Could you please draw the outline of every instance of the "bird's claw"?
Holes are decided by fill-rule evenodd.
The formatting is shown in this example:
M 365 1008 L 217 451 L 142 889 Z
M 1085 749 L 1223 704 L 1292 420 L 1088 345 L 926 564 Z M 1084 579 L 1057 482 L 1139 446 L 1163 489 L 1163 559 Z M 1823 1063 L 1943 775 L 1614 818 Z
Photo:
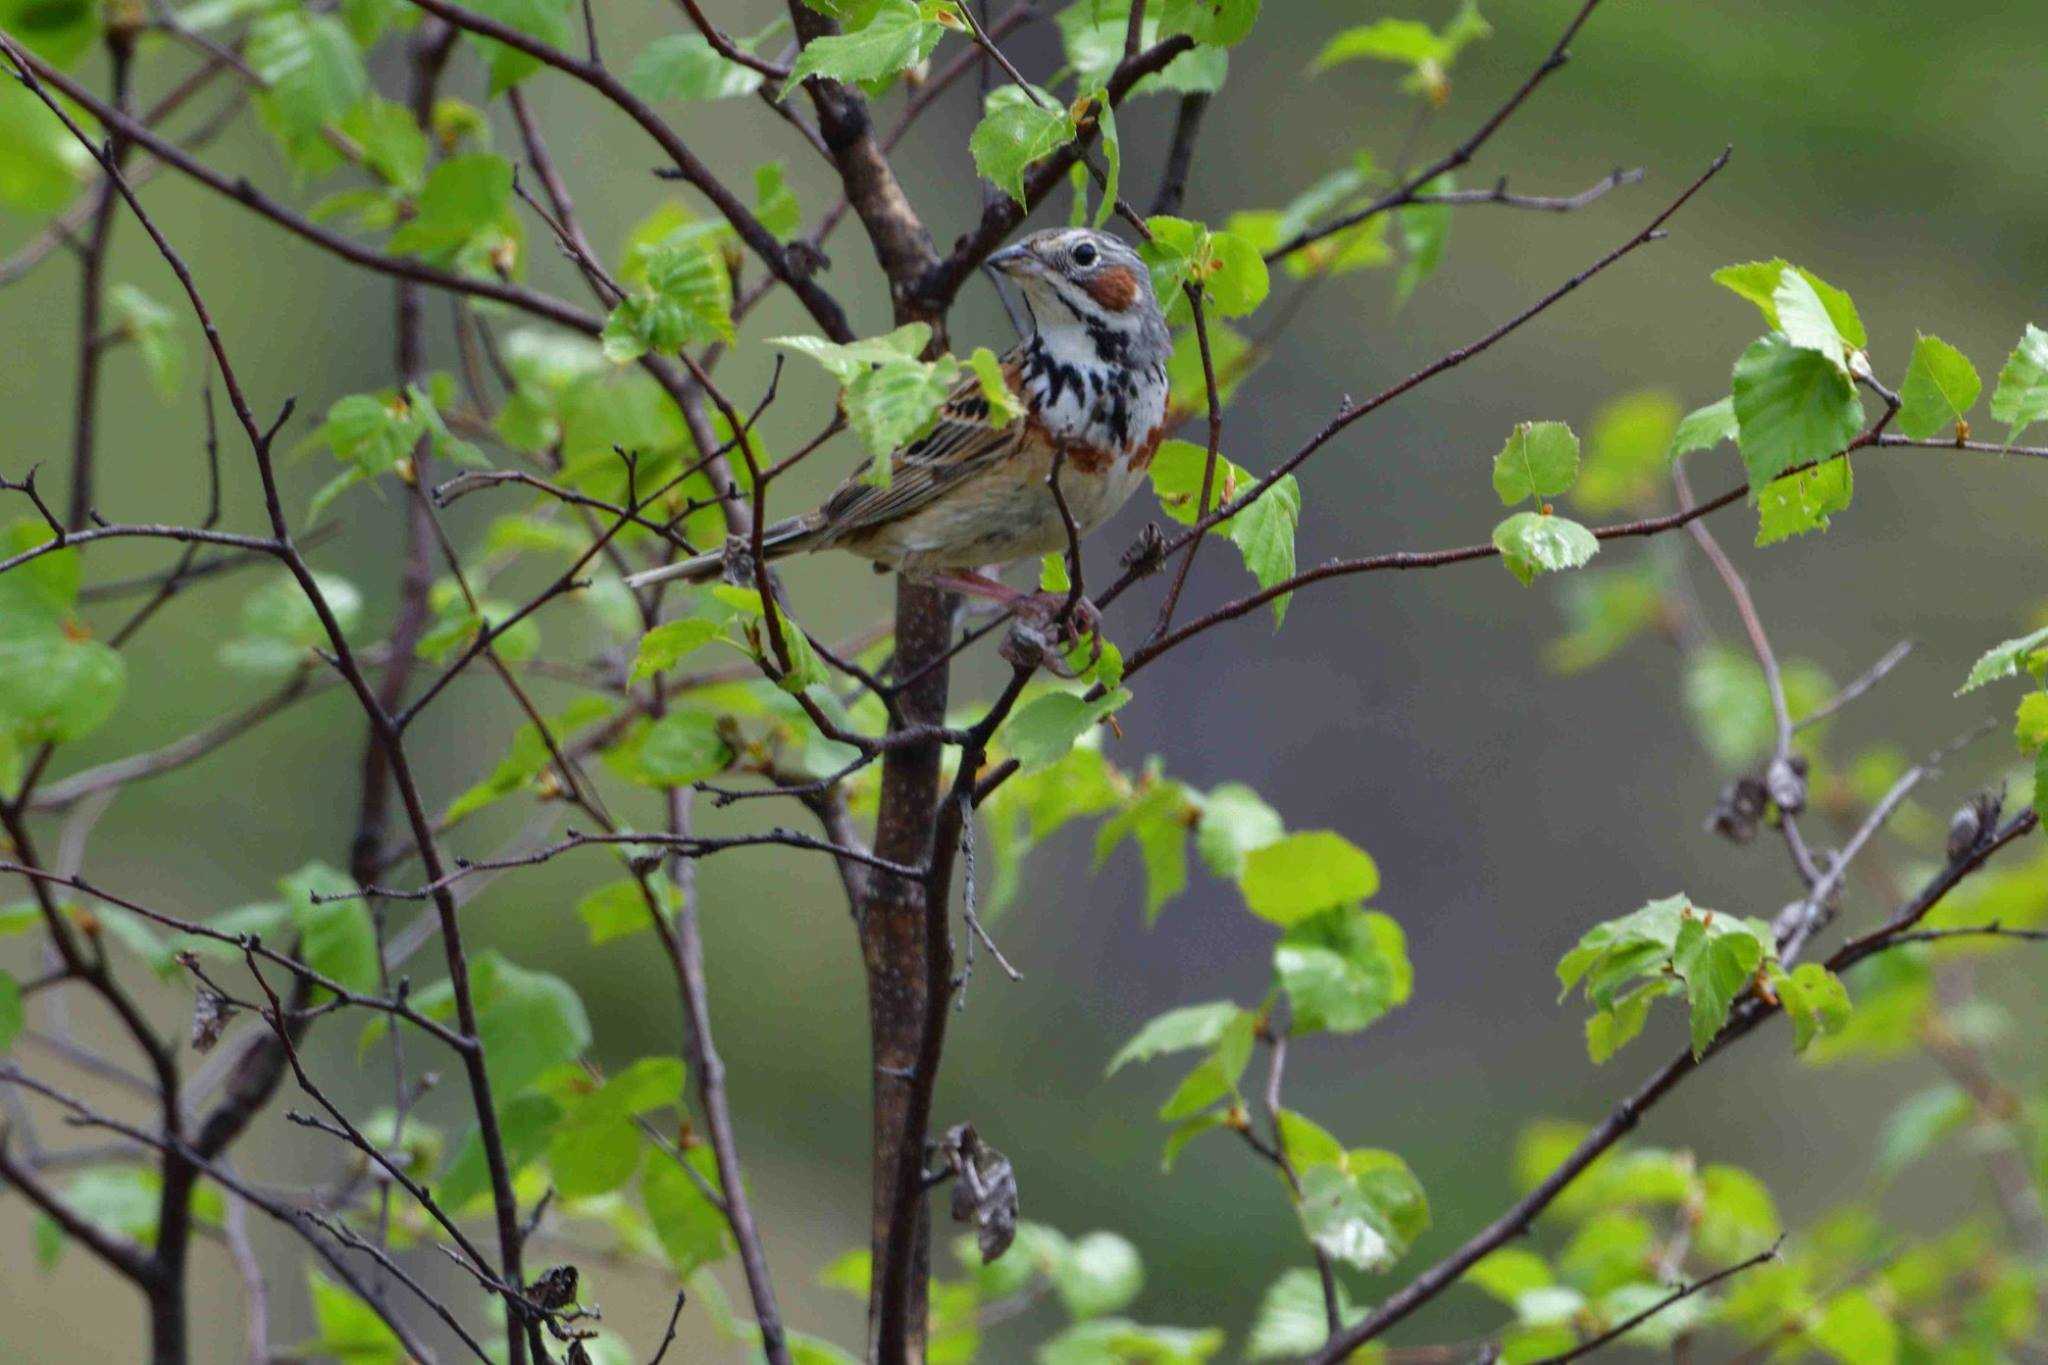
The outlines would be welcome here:
M 1085 596 L 1069 600 L 1069 594 L 1041 591 L 1019 599 L 1013 606 L 1011 629 L 998 653 L 1018 668 L 1044 666 L 1058 676 L 1071 679 L 1100 660 L 1102 644 L 1100 611 Z M 1079 670 L 1064 655 L 1084 637 L 1092 641 L 1089 657 Z

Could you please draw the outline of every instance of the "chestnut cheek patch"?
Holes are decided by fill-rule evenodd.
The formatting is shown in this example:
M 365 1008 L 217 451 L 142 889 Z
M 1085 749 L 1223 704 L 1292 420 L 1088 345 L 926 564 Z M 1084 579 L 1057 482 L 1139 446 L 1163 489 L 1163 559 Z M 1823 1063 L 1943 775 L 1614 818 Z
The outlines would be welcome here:
M 1094 301 L 1108 311 L 1121 312 L 1129 308 L 1137 298 L 1138 286 L 1133 272 L 1126 267 L 1111 267 L 1091 278 L 1083 286 Z

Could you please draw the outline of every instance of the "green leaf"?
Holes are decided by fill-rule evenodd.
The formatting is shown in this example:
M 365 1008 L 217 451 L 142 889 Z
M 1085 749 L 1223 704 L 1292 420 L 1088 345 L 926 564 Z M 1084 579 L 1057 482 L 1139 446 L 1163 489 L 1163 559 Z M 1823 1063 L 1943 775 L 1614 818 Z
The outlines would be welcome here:
M 1129 1063 L 1147 1061 L 1172 1052 L 1206 1048 L 1214 1045 L 1226 1029 L 1245 1012 L 1228 1000 L 1172 1009 L 1152 1019 L 1116 1053 L 1104 1074 L 1112 1075 Z
M 690 617 L 664 622 L 648 631 L 638 646 L 629 676 L 629 683 L 637 684 L 675 666 L 682 658 L 723 635 L 723 628 L 718 622 L 702 617 Z
M 184 365 L 184 347 L 177 330 L 177 318 L 173 312 L 132 285 L 117 283 L 109 287 L 107 294 L 108 310 L 114 320 L 114 330 L 135 345 L 154 388 L 165 399 L 175 398 L 180 390 Z
M 1339 1164 L 1313 1166 L 1301 1172 L 1297 1213 L 1308 1239 L 1328 1257 L 1360 1270 L 1375 1272 L 1390 1268 L 1406 1248 L 1406 1242 L 1398 1235 L 1388 1211 L 1367 1187 Z
M 1379 872 L 1371 855 L 1333 831 L 1310 831 L 1292 835 L 1246 853 L 1238 883 L 1250 910 L 1264 919 L 1290 927 L 1318 912 L 1370 899 L 1379 889 Z
M 1153 922 L 1162 908 L 1186 888 L 1188 816 L 1193 812 L 1187 792 L 1179 783 L 1160 778 L 1152 780 L 1124 810 L 1100 827 L 1095 844 L 1094 865 L 1098 870 L 1116 846 L 1127 838 L 1136 841 L 1146 873 L 1146 922 Z
M 1226 783 L 1212 790 L 1204 799 L 1196 830 L 1196 848 L 1212 875 L 1234 881 L 1242 876 L 1247 855 L 1284 837 L 1284 825 L 1278 813 L 1250 788 L 1238 783 Z
M 881 0 L 871 21 L 856 31 L 814 39 L 802 46 L 781 95 L 785 98 L 804 80 L 815 75 L 848 82 L 879 81 L 927 60 L 946 30 L 930 18 L 914 0 Z
M 1788 276 L 1802 280 L 1826 312 L 1828 326 L 1850 349 L 1862 350 L 1868 347 L 1868 337 L 1849 295 L 1801 267 L 1791 266 L 1782 257 L 1769 260 L 1728 266 L 1714 273 L 1712 279 L 1755 304 L 1773 329 L 1789 333 L 1793 329 L 1785 325 L 1779 291 Z M 1812 328 L 1821 325 L 1810 316 L 1793 324 L 1799 328 Z M 1804 293 L 1795 290 L 1793 296 L 1802 308 L 1806 306 Z M 1816 332 L 1811 339 L 1822 340 Z
M 1162 0 L 1161 27 L 1165 33 L 1187 33 L 1199 42 L 1227 47 L 1242 42 L 1254 26 L 1261 8 L 1261 0 Z
M 294 155 L 316 139 L 325 125 L 340 120 L 369 88 L 361 55 L 344 25 L 334 16 L 293 9 L 275 11 L 257 20 L 249 30 L 244 60 L 267 87 L 258 99 L 271 124 Z
M 568 0 L 472 0 L 472 6 L 479 12 L 527 35 L 558 48 L 567 47 L 571 33 Z M 491 79 L 488 93 L 495 96 L 537 71 L 541 64 L 538 58 L 499 42 L 481 37 L 473 39 L 487 56 Z
M 1583 566 L 1598 552 L 1599 542 L 1589 529 L 1563 516 L 1527 511 L 1514 514 L 1495 526 L 1491 542 L 1500 550 L 1504 567 L 1526 586 L 1542 572 L 1553 572 Z
M 1956 695 L 1961 695 L 1994 681 L 2017 675 L 2023 667 L 2031 670 L 2040 663 L 2036 655 L 2048 650 L 2048 626 L 2025 635 L 2009 639 L 1992 648 L 1979 658 Z
M 677 1278 L 685 1278 L 699 1267 L 723 1258 L 728 1248 L 725 1218 L 692 1178 L 675 1161 L 664 1156 L 647 1164 L 641 1179 L 641 1197 L 650 1222 Z M 690 1149 L 684 1156 L 712 1188 L 717 1189 L 716 1168 L 708 1144 Z
M 1735 363 L 1732 398 L 1739 429 L 1739 445 L 1753 490 L 1758 490 L 1796 464 L 1823 460 L 1845 449 L 1861 430 L 1864 412 L 1851 379 L 1824 355 L 1794 345 L 1779 333 L 1755 341 Z
M 295 578 L 282 571 L 244 598 L 241 613 L 242 634 L 222 647 L 221 661 L 237 669 L 272 675 L 284 674 L 314 661 L 312 650 L 332 645 L 319 614 Z M 312 578 L 346 638 L 361 622 L 362 596 L 350 581 L 333 574 L 315 573 Z
M 802 223 L 802 207 L 794 191 L 788 184 L 786 170 L 780 161 L 770 161 L 758 165 L 755 170 L 756 216 L 764 228 L 779 239 L 786 240 L 798 230 Z
M 1100 1318 L 1074 1324 L 1038 1349 L 1036 1365 L 1202 1365 L 1223 1348 L 1227 1337 L 1221 1329 L 1189 1329 L 1147 1326 L 1119 1318 Z
M 400 254 L 415 254 L 434 262 L 449 262 L 482 235 L 515 222 L 511 211 L 513 168 L 505 158 L 490 153 L 475 153 L 447 159 L 432 170 L 418 198 L 414 216 L 399 227 L 390 240 L 390 250 Z
M 21 44 L 59 67 L 69 66 L 99 42 L 103 29 L 102 6 L 97 0 L 0 0 L 0 26 Z
M 1238 548 L 1246 567 L 1263 588 L 1268 589 L 1293 577 L 1296 570 L 1296 533 L 1300 517 L 1301 495 L 1299 484 L 1292 474 L 1278 479 L 1257 498 L 1225 522 L 1230 539 Z M 1272 599 L 1276 630 L 1284 621 L 1292 593 Z
M 1585 1035 L 1589 1058 L 1596 1065 L 1602 1065 L 1642 1032 L 1651 1003 L 1678 988 L 1677 982 L 1654 980 L 1645 983 L 1615 1000 L 1612 1006 L 1598 1011 L 1586 1020 Z
M 1699 450 L 1710 449 L 1724 441 L 1737 439 L 1739 432 L 1732 395 L 1694 410 L 1681 420 L 1673 434 L 1669 454 L 1673 458 Z
M 1727 1165 L 1708 1165 L 1701 1173 L 1701 1185 L 1704 1201 L 1695 1235 L 1700 1252 L 1713 1261 L 1727 1263 L 1751 1255 L 1780 1235 L 1781 1225 L 1775 1204 L 1765 1184 L 1746 1171 Z
M 1850 459 L 1845 455 L 1812 468 L 1774 480 L 1758 494 L 1759 528 L 1755 543 L 1761 547 L 1815 531 L 1827 530 L 1833 514 L 1847 509 L 1853 497 L 1854 479 Z
M 1465 46 L 1491 35 L 1491 27 L 1481 17 L 1473 0 L 1467 0 L 1440 33 L 1418 20 L 1385 18 L 1343 30 L 1327 42 L 1310 68 L 1316 73 L 1356 61 L 1379 61 L 1406 67 L 1410 73 L 1403 88 L 1441 100 L 1448 89 L 1447 70 Z
M 1129 16 L 1129 0 L 1088 0 L 1064 6 L 1054 17 L 1061 33 L 1067 62 L 1080 89 L 1101 89 L 1122 60 Z M 1228 56 L 1222 47 L 1204 43 L 1172 60 L 1164 70 L 1137 83 L 1130 91 L 1130 98 L 1168 91 L 1185 94 L 1220 92 L 1228 74 Z M 1147 7 L 1141 30 L 1141 46 L 1148 47 L 1159 41 L 1164 31 L 1159 18 L 1166 6 L 1155 3 Z M 1226 0 L 1215 12 L 1257 10 L 1254 0 Z M 1190 8 L 1180 0 L 1174 0 L 1177 11 Z
M 550 1069 L 577 1058 L 591 1043 L 591 1030 L 583 1005 L 572 987 L 559 977 L 518 967 L 491 948 L 478 952 L 471 965 L 472 996 L 477 1009 L 478 1035 L 486 1051 L 486 1069 L 499 1096 L 514 1096 Z M 427 1011 L 428 996 L 415 996 L 415 1007 Z M 445 1017 L 453 1018 L 451 1007 Z
M 656 247 L 643 255 L 644 284 L 616 306 L 606 323 L 601 340 L 606 357 L 616 362 L 631 361 L 648 352 L 674 354 L 686 345 L 733 340 L 731 275 L 724 260 L 705 237 L 699 237 Z
M 1975 1109 L 1968 1095 L 1956 1085 L 1946 1083 L 1915 1093 L 1903 1101 L 1885 1120 L 1878 1139 L 1877 1169 L 1882 1179 L 1894 1179 L 1915 1161 L 1935 1150 L 1938 1143 L 1967 1125 Z
M 10 639 L 0 634 L 0 729 L 25 748 L 43 743 L 66 743 L 92 733 L 112 715 L 125 693 L 126 667 L 122 656 L 101 642 L 52 631 Z
M 499 1128 L 508 1166 L 516 1172 L 542 1157 L 555 1124 L 560 1121 L 563 1109 L 554 1099 L 535 1091 L 499 1101 Z M 472 1128 L 449 1161 L 435 1190 L 442 1205 L 457 1210 L 488 1195 L 490 1188 L 489 1168 L 479 1132 Z
M 1452 218 L 1452 207 L 1446 203 L 1418 203 L 1408 205 L 1396 211 L 1395 216 L 1404 247 L 1404 261 L 1394 287 L 1393 306 L 1398 311 L 1418 287 L 1432 276 L 1440 266 L 1446 249 Z M 1423 187 L 1426 193 L 1446 194 L 1455 189 L 1454 177 L 1445 173 Z
M 549 1142 L 548 1159 L 558 1192 L 569 1199 L 588 1198 L 612 1192 L 630 1181 L 638 1169 L 646 1141 L 632 1120 L 650 1111 L 680 1105 L 685 1076 L 683 1062 L 673 1057 L 643 1057 L 570 1106 Z
M 1946 430 L 1959 429 L 1981 393 L 1982 383 L 1973 365 L 1963 353 L 1938 337 L 1922 334 L 1917 339 L 1905 376 L 1899 390 L 1901 405 L 1895 421 L 1905 435 L 1917 439 L 1929 439 Z
M 8 1051 L 24 1026 L 26 1017 L 23 999 L 19 982 L 8 972 L 0 969 L 0 1054 Z
M 1523 422 L 1515 428 L 1493 463 L 1493 486 L 1503 505 L 1511 506 L 1533 496 L 1545 498 L 1564 495 L 1576 480 L 1580 461 L 1580 442 L 1569 426 L 1561 422 Z
M 1131 700 L 1132 693 L 1120 687 L 1091 702 L 1073 693 L 1056 692 L 1043 695 L 1017 710 L 1004 726 L 1003 735 L 1010 752 L 1027 770 L 1044 766 L 1064 757 L 1087 730 Z
M 2016 442 L 2027 427 L 2048 417 L 2048 331 L 2028 323 L 2022 338 L 2002 368 L 1991 403 L 1991 416 L 2009 425 L 2008 442 Z
M 342 130 L 362 147 L 365 165 L 392 187 L 407 194 L 416 193 L 424 184 L 429 153 L 426 136 L 408 107 L 372 94 L 349 111 L 342 121 Z
M 1163 1147 L 1161 1169 L 1163 1173 L 1171 1173 L 1181 1153 L 1194 1138 L 1225 1126 L 1227 1120 L 1224 1112 L 1211 1110 L 1181 1122 L 1168 1134 Z
M 347 1289 L 309 1268 L 307 1277 L 317 1335 L 307 1352 L 355 1365 L 402 1365 L 409 1357 L 395 1334 L 370 1305 Z
M 316 862 L 303 867 L 279 884 L 301 938 L 299 953 L 308 966 L 355 992 L 374 993 L 380 978 L 375 932 L 366 903 L 353 895 L 357 888 L 351 877 L 325 864 Z M 315 895 L 351 897 L 316 903 Z
M 1898 1329 L 1869 1293 L 1860 1289 L 1851 1289 L 1829 1301 L 1810 1330 L 1813 1343 L 1843 1365 L 1894 1365 L 1899 1358 L 1900 1338 Z
M 628 88 L 641 99 L 652 102 L 666 100 L 697 101 L 719 100 L 752 95 L 764 81 L 762 74 L 718 54 L 704 37 L 694 33 L 662 35 L 646 45 L 635 59 L 626 80 Z
M 2048 691 L 2034 691 L 2023 696 L 2016 711 L 2015 726 L 2015 739 L 2022 753 L 2033 754 L 2048 746 Z
M 38 216 L 53 215 L 65 208 L 79 192 L 93 163 L 91 155 L 35 93 L 10 77 L 0 84 L 0 205 Z
M 725 770 L 733 762 L 734 752 L 722 732 L 718 714 L 698 708 L 674 707 L 640 732 L 628 745 L 607 755 L 617 768 L 639 784 L 660 788 L 685 786 Z
M 1774 970 L 1772 983 L 1793 1023 L 1796 1049 L 1802 1051 L 1817 1037 L 1837 1033 L 1846 1027 L 1852 1010 L 1848 993 L 1839 978 L 1818 963 L 1804 963 L 1788 974 Z
M 1726 1022 L 1734 1000 L 1746 990 L 1769 950 L 1768 937 L 1745 931 L 1717 932 L 1698 919 L 1686 920 L 1672 951 L 1672 965 L 1685 979 L 1690 1006 L 1691 1043 L 1695 1057 L 1702 1056 Z
M 1773 292 L 1773 301 L 1781 330 L 1792 345 L 1821 354 L 1846 375 L 1850 374 L 1849 355 L 1852 347 L 1837 328 L 1835 320 L 1813 285 L 1798 270 L 1783 271 Z
M 1209 1055 L 1184 1078 L 1158 1112 L 1160 1119 L 1171 1122 L 1187 1119 L 1221 1100 L 1235 1099 L 1238 1083 L 1248 1062 L 1256 1027 L 1256 1017 L 1248 1012 L 1241 1012 L 1225 1024 Z
M 1275 972 L 1292 1005 L 1295 1032 L 1354 1032 L 1365 1028 L 1408 999 L 1412 988 L 1412 970 L 1406 951 L 1405 937 L 1397 922 L 1382 913 L 1341 906 L 1296 923 L 1279 942 L 1274 951 Z
M 1048 1271 L 1054 1288 L 1071 1318 L 1077 1322 L 1099 1317 L 1128 1306 L 1143 1288 L 1143 1265 L 1135 1248 L 1125 1238 L 1108 1231 L 1094 1231 L 1075 1240 L 1062 1256 L 1055 1258 Z
M 1000 359 L 988 347 L 977 347 L 965 361 L 977 379 L 982 397 L 989 405 L 988 422 L 999 431 L 1026 412 L 1025 404 L 1010 387 L 1003 373 Z
M 1552 1286 L 1554 1282 L 1549 1266 L 1538 1253 L 1523 1247 L 1510 1246 L 1498 1249 L 1482 1257 L 1466 1270 L 1463 1279 L 1500 1302 L 1512 1306 L 1526 1294 Z
M 1154 216 L 1146 221 L 1152 238 L 1139 247 L 1151 273 L 1155 292 L 1170 323 L 1186 322 L 1192 315 L 1182 287 L 1191 282 L 1203 289 L 1212 314 L 1226 318 L 1245 315 L 1260 306 L 1270 289 L 1270 277 L 1257 244 L 1232 232 L 1213 232 L 1201 223 L 1169 216 Z
M 1073 139 L 1077 129 L 1068 105 L 1042 91 L 1008 84 L 994 87 L 987 96 L 984 116 L 972 132 L 968 144 L 978 173 L 1007 193 L 1020 204 L 1025 203 L 1025 170 Z
M 1329 1328 L 1321 1282 L 1316 1272 L 1306 1267 L 1296 1267 L 1282 1273 L 1264 1294 L 1251 1327 L 1245 1349 L 1248 1361 L 1314 1356 L 1329 1338 Z M 1337 1287 L 1340 1319 L 1348 1325 L 1360 1316 L 1340 1282 Z
M 597 946 L 653 928 L 653 918 L 639 882 L 631 877 L 609 883 L 586 894 L 576 905 L 575 912 L 587 928 L 591 945 Z M 664 915 L 673 916 L 679 900 L 679 893 L 667 875 L 656 872 L 648 879 Z
M 1656 504 L 1669 486 L 1666 460 L 1682 414 L 1675 399 L 1662 391 L 1648 390 L 1625 395 L 1608 403 L 1596 413 L 1586 443 L 1585 461 L 1572 493 L 1576 504 L 1590 512 L 1610 512 L 1626 509 L 1646 510 Z

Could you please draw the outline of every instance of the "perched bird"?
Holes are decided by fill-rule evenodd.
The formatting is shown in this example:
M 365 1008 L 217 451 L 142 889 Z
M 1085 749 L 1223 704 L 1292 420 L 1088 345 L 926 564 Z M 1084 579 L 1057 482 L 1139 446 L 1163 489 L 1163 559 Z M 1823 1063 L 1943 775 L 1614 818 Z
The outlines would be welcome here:
M 1142 259 L 1117 237 L 1085 228 L 1043 230 L 988 258 L 990 266 L 1017 281 L 1031 317 L 1032 333 L 1002 359 L 1002 373 L 1025 413 L 999 430 L 977 381 L 970 377 L 947 398 L 934 430 L 893 454 L 887 487 L 851 477 L 816 511 L 765 527 L 762 546 L 769 560 L 817 549 L 839 548 L 954 591 L 1000 602 L 1024 614 L 1051 611 L 1053 596 L 1010 588 L 986 572 L 988 567 L 1067 549 L 1068 533 L 1048 479 L 1059 457 L 1059 489 L 1080 534 L 1106 522 L 1143 482 L 1165 429 L 1171 338 Z M 628 578 L 634 587 L 680 578 L 701 582 L 718 576 L 724 555 L 713 551 Z

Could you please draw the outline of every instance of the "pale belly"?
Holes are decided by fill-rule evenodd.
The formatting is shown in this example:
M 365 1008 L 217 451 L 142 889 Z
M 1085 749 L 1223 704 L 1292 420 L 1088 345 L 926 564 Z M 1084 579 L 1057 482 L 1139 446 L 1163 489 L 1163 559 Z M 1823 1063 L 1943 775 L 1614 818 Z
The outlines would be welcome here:
M 1067 550 L 1069 537 L 1048 482 L 1050 454 L 1011 461 L 954 490 L 907 517 L 843 542 L 845 550 L 914 573 L 964 571 Z M 1078 534 L 1085 536 L 1110 518 L 1148 478 L 1147 461 L 1125 457 L 1098 472 L 1062 465 L 1059 485 Z

